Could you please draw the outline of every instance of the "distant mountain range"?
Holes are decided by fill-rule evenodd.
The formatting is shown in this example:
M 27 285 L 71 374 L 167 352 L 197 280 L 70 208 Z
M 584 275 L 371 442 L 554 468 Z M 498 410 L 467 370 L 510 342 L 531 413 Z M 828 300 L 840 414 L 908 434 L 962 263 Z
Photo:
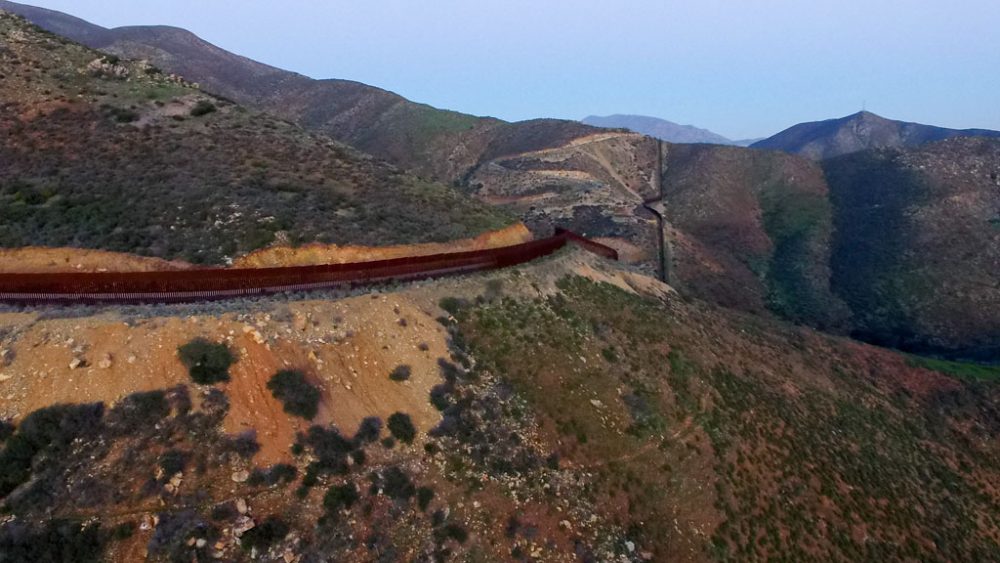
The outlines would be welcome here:
M 916 147 L 926 143 L 956 137 L 1000 137 L 1000 131 L 977 129 L 958 130 L 887 119 L 870 112 L 864 111 L 843 118 L 797 124 L 771 137 L 752 144 L 752 148 L 779 150 L 808 157 L 816 161 L 873 148 L 899 148 Z
M 760 139 L 734 141 L 711 131 L 690 125 L 682 125 L 663 119 L 649 116 L 616 114 L 608 116 L 589 116 L 580 121 L 594 127 L 627 129 L 634 132 L 643 134 L 669 142 L 678 143 L 692 143 L 746 146 Z

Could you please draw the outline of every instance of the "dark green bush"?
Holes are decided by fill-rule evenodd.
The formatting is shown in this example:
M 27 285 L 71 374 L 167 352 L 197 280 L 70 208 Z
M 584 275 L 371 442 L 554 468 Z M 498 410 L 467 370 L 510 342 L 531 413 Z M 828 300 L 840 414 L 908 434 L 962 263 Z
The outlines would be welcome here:
M 430 503 L 434 496 L 434 490 L 428 487 L 421 487 L 417 489 L 417 500 L 418 506 L 421 511 L 426 511 Z
M 178 450 L 171 449 L 165 452 L 159 459 L 159 467 L 163 470 L 164 478 L 169 480 L 174 475 L 184 470 L 187 462 L 188 454 Z
M 136 522 L 128 521 L 116 526 L 112 532 L 112 537 L 116 540 L 122 540 L 127 539 L 133 536 L 137 528 Z
M 445 533 L 447 537 L 452 539 L 461 544 L 468 540 L 468 532 L 463 526 L 452 523 L 445 526 Z
M 215 112 L 217 109 L 215 105 L 211 102 L 206 100 L 201 100 L 190 110 L 190 115 L 194 117 L 199 117 Z
M 6 420 L 0 420 L 0 443 L 2 443 L 8 439 L 14 432 L 16 428 L 14 424 Z
M 235 357 L 225 344 L 212 342 L 202 338 L 196 338 L 178 349 L 180 359 L 184 366 L 188 368 L 192 380 L 199 384 L 208 385 L 218 382 L 229 381 L 230 377 L 228 371 L 229 367 L 235 362 Z
M 398 412 L 390 416 L 388 420 L 388 428 L 395 438 L 407 444 L 411 444 L 416 436 L 416 430 L 409 415 Z
M 152 426 L 170 414 L 171 408 L 167 395 L 164 391 L 156 390 L 154 391 L 133 393 L 120 401 L 109 411 L 106 421 L 117 435 L 126 435 L 142 428 Z
M 241 546 L 245 549 L 257 548 L 259 550 L 267 549 L 277 541 L 282 540 L 288 533 L 290 528 L 280 517 L 272 515 L 266 518 L 264 522 L 245 532 L 241 538 Z
M 382 427 L 382 422 L 380 418 L 376 417 L 366 417 L 360 424 L 358 429 L 355 434 L 353 441 L 356 447 L 360 447 L 366 444 L 370 444 L 376 442 L 380 435 Z
M 13 521 L 0 527 L 0 561 L 5 563 L 52 562 L 95 563 L 102 560 L 106 534 L 102 533 L 99 525 L 85 525 L 79 522 L 64 520 L 53 520 L 38 526 L 20 521 Z
M 329 489 L 324 497 L 323 504 L 327 512 L 334 513 L 342 509 L 350 509 L 360 497 L 356 487 L 352 482 L 347 484 L 334 486 Z
M 412 498 L 416 493 L 416 489 L 413 483 L 409 477 L 403 470 L 396 466 L 392 466 L 385 470 L 380 476 L 376 476 L 375 483 L 381 489 L 383 493 L 391 498 L 398 500 L 406 500 Z
M 44 453 L 51 458 L 57 459 L 65 453 L 76 438 L 92 434 L 101 426 L 103 414 L 103 403 L 79 405 L 56 405 L 37 410 L 26 416 L 13 435 L 7 439 L 0 453 L 0 498 L 5 497 L 18 486 L 31 478 L 33 461 L 37 455 Z
M 439 306 L 453 316 L 457 317 L 462 309 L 469 306 L 469 302 L 467 300 L 453 297 L 447 297 L 440 300 Z
M 307 381 L 305 374 L 297 370 L 283 370 L 272 376 L 267 385 L 274 397 L 283 403 L 285 412 L 309 420 L 316 416 L 321 395 L 318 389 Z
M 409 365 L 399 365 L 390 373 L 389 378 L 394 381 L 400 382 L 409 380 L 413 371 Z

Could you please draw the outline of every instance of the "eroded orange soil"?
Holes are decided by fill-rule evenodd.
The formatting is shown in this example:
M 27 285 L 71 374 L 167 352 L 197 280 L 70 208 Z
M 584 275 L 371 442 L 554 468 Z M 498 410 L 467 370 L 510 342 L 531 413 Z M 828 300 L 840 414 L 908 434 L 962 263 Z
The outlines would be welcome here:
M 15 249 L 0 249 L 0 273 L 92 272 L 114 271 L 119 272 L 137 272 L 191 269 L 193 265 L 180 261 L 171 261 L 122 253 L 88 249 L 28 247 Z
M 442 253 L 490 249 L 513 245 L 529 241 L 533 238 L 524 224 L 518 223 L 506 228 L 485 233 L 474 238 L 457 240 L 445 243 L 431 243 L 377 247 L 345 245 L 310 244 L 298 247 L 276 246 L 262 249 L 236 259 L 232 266 L 238 268 L 257 268 L 349 263 Z M 0 249 L 0 273 L 111 272 L 138 272 L 193 269 L 195 265 L 179 260 L 172 261 L 123 253 L 89 249 L 28 247 L 15 249 Z
M 444 253 L 489 249 L 513 245 L 529 241 L 533 237 L 523 224 L 519 223 L 500 230 L 488 232 L 474 238 L 441 243 L 431 243 L 377 247 L 310 244 L 298 247 L 277 246 L 256 251 L 234 261 L 234 267 L 252 268 L 330 264 L 359 262 Z
M 427 432 L 441 417 L 428 400 L 430 388 L 441 382 L 437 358 L 448 357 L 445 335 L 428 303 L 420 306 L 403 295 L 358 297 L 336 302 L 306 301 L 287 305 L 269 313 L 237 315 L 153 318 L 126 322 L 111 314 L 93 318 L 37 320 L 33 314 L 0 315 L 0 325 L 18 334 L 0 364 L 0 418 L 19 417 L 41 407 L 59 403 L 101 401 L 110 404 L 131 393 L 186 384 L 198 392 L 178 358 L 177 348 L 197 336 L 227 342 L 239 359 L 230 369 L 231 381 L 221 385 L 231 404 L 223 429 L 234 434 L 253 429 L 262 447 L 256 462 L 266 465 L 290 460 L 289 448 L 295 440 L 295 433 L 314 423 L 336 425 L 345 435 L 351 435 L 365 416 L 379 416 L 384 420 L 396 411 L 409 414 L 419 431 Z M 278 369 L 302 369 L 323 394 L 319 415 L 312 423 L 286 414 L 265 385 Z M 391 381 L 387 375 L 400 363 L 412 366 L 412 379 L 403 383 Z

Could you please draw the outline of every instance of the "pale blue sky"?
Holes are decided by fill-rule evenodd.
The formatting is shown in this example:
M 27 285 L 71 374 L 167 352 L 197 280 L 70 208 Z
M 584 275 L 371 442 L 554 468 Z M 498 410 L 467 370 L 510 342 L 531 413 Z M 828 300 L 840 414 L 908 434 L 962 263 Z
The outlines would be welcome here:
M 347 78 L 382 87 L 435 106 L 511 120 L 544 117 L 578 119 L 590 114 L 639 113 L 705 127 L 732 138 L 767 136 L 797 122 L 842 116 L 866 108 L 887 117 L 958 128 L 977 127 L 1000 129 L 1000 1 L 996 0 L 483 0 L 170 0 L 25 0 L 33 4 L 69 13 L 107 27 L 140 24 L 167 24 L 183 27 L 222 47 L 257 60 L 318 78 Z

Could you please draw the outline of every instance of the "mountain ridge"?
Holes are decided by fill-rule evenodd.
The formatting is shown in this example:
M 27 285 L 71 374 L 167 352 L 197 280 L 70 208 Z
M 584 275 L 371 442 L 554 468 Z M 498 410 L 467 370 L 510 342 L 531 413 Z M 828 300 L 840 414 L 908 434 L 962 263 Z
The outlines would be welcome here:
M 649 116 L 630 114 L 614 114 L 606 116 L 591 115 L 579 121 L 588 125 L 605 128 L 623 128 L 668 142 L 681 143 L 699 143 L 729 145 L 739 145 L 739 141 L 734 141 L 709 130 L 689 125 L 682 125 L 665 119 Z
M 750 144 L 751 148 L 778 150 L 801 155 L 816 160 L 822 160 L 868 149 L 916 147 L 927 143 L 955 137 L 979 136 L 986 137 L 1000 137 L 1000 131 L 981 129 L 954 129 L 888 119 L 867 111 L 862 111 L 844 117 L 797 124 L 766 139 Z

